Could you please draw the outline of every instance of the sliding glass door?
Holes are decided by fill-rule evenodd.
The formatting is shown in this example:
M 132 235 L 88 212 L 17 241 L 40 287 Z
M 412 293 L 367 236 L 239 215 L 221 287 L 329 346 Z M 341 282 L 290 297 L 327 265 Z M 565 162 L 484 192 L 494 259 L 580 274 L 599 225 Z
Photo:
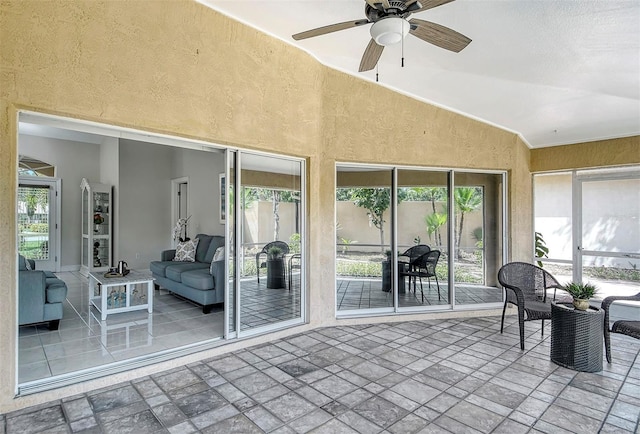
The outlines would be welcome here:
M 450 172 L 442 171 L 397 169 L 397 237 L 398 307 L 427 306 L 449 304 L 449 240 L 447 226 L 449 219 L 449 208 L 448 203 Z
M 608 295 L 630 295 L 640 291 L 640 197 L 640 170 L 636 168 L 620 168 L 616 169 L 588 170 L 549 174 L 539 174 L 534 177 L 536 247 L 533 259 L 550 271 L 562 284 L 571 280 L 592 283 L 601 288 L 596 297 L 602 298 Z
M 391 218 L 392 170 L 374 167 L 352 166 L 339 166 L 337 172 L 336 187 L 336 264 L 337 310 L 346 312 L 367 309 L 391 309 L 394 304 L 392 291 L 394 278 L 397 272 L 393 268 Z
M 504 261 L 504 231 L 505 173 L 469 172 L 440 169 L 383 167 L 340 163 L 336 169 L 336 308 L 339 316 L 401 312 L 435 309 L 455 309 L 456 305 L 496 305 L 504 301 L 496 280 L 497 271 Z
M 579 241 L 575 250 L 576 272 L 574 276 L 575 280 L 592 282 L 601 288 L 602 296 L 610 294 L 631 295 L 640 291 L 640 173 L 612 171 L 597 173 L 578 171 L 576 175 L 576 186 L 579 196 L 576 206 L 580 207 L 580 223 L 576 225 L 576 237 Z
M 455 188 L 453 192 L 454 223 L 454 247 L 452 251 L 456 291 L 455 303 L 461 305 L 495 303 L 502 301 L 502 290 L 497 283 L 497 272 L 502 263 L 504 255 L 503 249 L 504 179 L 503 174 L 470 172 L 455 172 Z
M 305 243 L 304 228 L 304 162 L 297 160 L 240 152 L 237 163 L 240 169 L 235 180 L 236 191 L 230 201 L 235 201 L 238 212 L 236 223 L 239 227 L 235 235 L 239 237 L 238 248 L 237 275 L 239 293 L 238 297 L 239 305 L 236 326 L 240 336 L 261 332 L 265 330 L 299 322 L 303 320 Z

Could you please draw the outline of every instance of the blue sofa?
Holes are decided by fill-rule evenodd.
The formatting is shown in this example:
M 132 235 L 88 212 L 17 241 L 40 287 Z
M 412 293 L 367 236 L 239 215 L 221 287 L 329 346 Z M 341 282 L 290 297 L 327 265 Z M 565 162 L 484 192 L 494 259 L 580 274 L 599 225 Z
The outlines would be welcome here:
M 218 247 L 224 246 L 224 237 L 215 235 L 199 234 L 194 237 L 199 239 L 196 251 L 195 262 L 183 262 L 173 261 L 175 254 L 175 249 L 162 251 L 161 260 L 151 262 L 150 267 L 156 289 L 161 287 L 203 306 L 203 313 L 209 313 L 214 304 L 224 303 L 225 273 L 225 263 L 224 259 L 212 263 L 214 254 Z M 213 268 L 213 273 L 209 272 Z
M 67 295 L 67 285 L 53 273 L 49 271 L 44 271 L 36 270 L 34 261 L 19 255 L 18 259 L 19 265 L 19 325 L 48 322 L 50 330 L 58 330 L 60 320 L 63 316 L 63 304 Z M 27 260 L 31 266 L 27 267 Z

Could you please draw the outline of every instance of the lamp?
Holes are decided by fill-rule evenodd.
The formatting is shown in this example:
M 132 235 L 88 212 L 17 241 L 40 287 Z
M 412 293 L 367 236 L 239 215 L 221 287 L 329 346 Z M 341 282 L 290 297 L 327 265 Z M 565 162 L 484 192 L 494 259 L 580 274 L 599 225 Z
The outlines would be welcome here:
M 373 24 L 370 29 L 370 34 L 377 44 L 383 46 L 387 46 L 395 44 L 401 41 L 408 33 L 410 29 L 410 24 L 404 19 L 398 16 L 390 16 L 379 20 L 374 23 Z

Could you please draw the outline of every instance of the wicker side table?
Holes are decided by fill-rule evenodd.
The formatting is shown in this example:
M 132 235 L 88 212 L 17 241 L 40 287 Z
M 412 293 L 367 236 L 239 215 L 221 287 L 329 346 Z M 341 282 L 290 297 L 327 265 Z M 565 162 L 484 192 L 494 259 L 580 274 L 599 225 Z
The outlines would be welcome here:
M 601 309 L 591 307 L 585 311 L 576 310 L 570 303 L 552 303 L 551 310 L 552 315 L 551 348 L 551 360 L 557 364 L 567 368 L 585 372 L 597 372 L 602 370 L 603 356 L 603 325 L 604 313 Z

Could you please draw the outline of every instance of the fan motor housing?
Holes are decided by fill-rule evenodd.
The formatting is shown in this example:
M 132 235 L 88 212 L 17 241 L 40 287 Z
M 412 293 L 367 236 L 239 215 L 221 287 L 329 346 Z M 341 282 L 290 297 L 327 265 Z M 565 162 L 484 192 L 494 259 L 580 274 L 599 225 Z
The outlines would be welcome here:
M 410 28 L 410 23 L 403 18 L 398 16 L 388 16 L 377 21 L 370 27 L 370 33 L 372 37 L 378 45 L 385 46 L 393 45 L 400 42 L 409 32 Z

